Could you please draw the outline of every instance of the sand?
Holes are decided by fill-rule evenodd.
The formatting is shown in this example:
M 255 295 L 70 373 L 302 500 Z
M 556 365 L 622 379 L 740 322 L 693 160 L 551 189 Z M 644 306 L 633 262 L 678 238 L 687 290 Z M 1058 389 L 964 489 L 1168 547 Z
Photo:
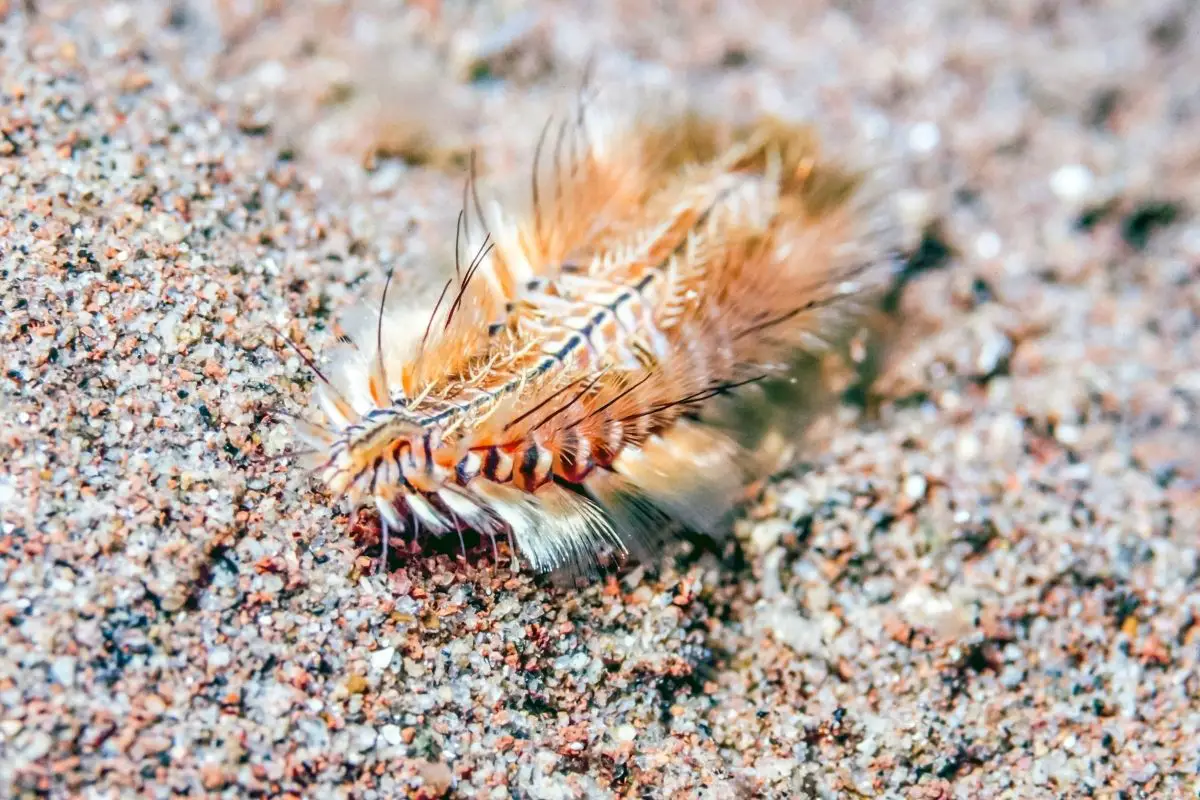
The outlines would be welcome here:
M 18 797 L 922 797 L 927 798 L 1196 797 L 1200 758 L 1200 103 L 1200 15 L 1194 2 L 953 3 L 515 3 L 70 3 L 10 0 L 0 8 L 0 795 Z M 312 378 L 267 326 L 320 349 L 332 343 L 338 319 L 394 265 L 403 292 L 441 273 L 470 148 L 495 173 L 526 162 L 537 130 L 593 56 L 615 75 L 689 86 L 709 104 L 839 120 L 892 155 L 907 242 L 924 241 L 895 298 L 897 326 L 880 375 L 817 425 L 812 448 L 749 504 L 726 547 L 675 546 L 658 561 L 580 590 L 564 590 L 475 551 L 466 563 L 428 548 L 401 554 L 391 574 L 375 576 L 369 519 L 349 518 L 287 461 L 262 461 L 290 444 L 289 426 L 270 410 L 297 407 Z

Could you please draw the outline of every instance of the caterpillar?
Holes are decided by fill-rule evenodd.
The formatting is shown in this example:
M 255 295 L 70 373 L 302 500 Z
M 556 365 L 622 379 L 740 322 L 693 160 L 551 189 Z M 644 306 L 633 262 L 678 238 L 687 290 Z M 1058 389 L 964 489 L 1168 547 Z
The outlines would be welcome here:
M 483 210 L 473 163 L 455 233 L 454 270 L 433 306 L 389 307 L 390 271 L 378 306 L 363 305 L 358 328 L 329 358 L 327 374 L 293 345 L 317 375 L 310 411 L 292 419 L 310 466 L 331 494 L 355 508 L 375 508 L 382 530 L 384 563 L 390 533 L 449 535 L 470 529 L 492 538 L 507 536 L 515 559 L 537 572 L 588 571 L 607 558 L 643 558 L 676 528 L 718 535 L 747 485 L 770 466 L 739 428 L 769 396 L 769 384 L 787 385 L 797 356 L 821 348 L 832 330 L 876 288 L 887 255 L 863 230 L 859 174 L 823 155 L 812 129 L 765 116 L 735 126 L 687 109 L 651 113 L 645 104 L 623 113 L 581 99 L 570 115 L 546 125 L 534 151 L 529 209 L 515 216 L 495 201 Z M 789 411 L 766 403 L 768 418 L 785 421 Z

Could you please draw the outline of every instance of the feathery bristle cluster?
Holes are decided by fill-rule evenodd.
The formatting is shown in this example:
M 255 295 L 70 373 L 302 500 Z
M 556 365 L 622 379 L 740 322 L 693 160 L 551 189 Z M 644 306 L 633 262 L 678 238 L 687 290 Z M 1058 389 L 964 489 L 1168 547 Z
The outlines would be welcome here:
M 853 202 L 857 178 L 823 159 L 809 130 L 770 119 L 736 130 L 687 114 L 653 122 L 600 112 L 585 102 L 571 118 L 543 133 L 534 162 L 532 211 L 518 220 L 495 208 L 485 216 L 473 187 L 459 222 L 455 277 L 448 281 L 434 308 L 419 315 L 392 313 L 384 300 L 362 336 L 333 359 L 333 369 L 316 390 L 317 421 L 298 423 L 315 454 L 316 472 L 335 495 L 378 510 L 385 535 L 392 530 L 445 534 L 472 528 L 490 536 L 509 535 L 515 553 L 536 571 L 591 564 L 605 549 L 623 553 L 653 541 L 674 524 L 715 533 L 758 462 L 729 429 L 708 423 L 710 409 L 764 381 L 784 378 L 796 354 L 819 347 L 832 321 L 873 283 L 881 253 L 855 258 L 847 246 L 861 243 Z

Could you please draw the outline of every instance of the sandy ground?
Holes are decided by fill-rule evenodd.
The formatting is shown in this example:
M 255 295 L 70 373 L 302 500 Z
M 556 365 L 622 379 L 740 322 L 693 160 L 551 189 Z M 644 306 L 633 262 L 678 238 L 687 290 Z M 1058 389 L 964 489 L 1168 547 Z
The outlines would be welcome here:
M 0 796 L 612 797 L 1196 797 L 1200 760 L 1200 251 L 1200 12 L 1195 2 L 826 3 L 580 2 L 71 3 L 0 1 Z M 494 171 L 527 158 L 540 123 L 593 56 L 618 75 L 686 83 L 713 104 L 842 119 L 895 154 L 902 187 L 894 195 L 911 241 L 926 235 L 896 302 L 901 323 L 882 374 L 818 426 L 820 446 L 766 488 L 737 525 L 738 545 L 713 553 L 682 545 L 658 562 L 582 591 L 561 590 L 477 555 L 407 554 L 388 577 L 373 576 L 368 522 L 349 519 L 286 462 L 258 463 L 290 441 L 271 407 L 293 407 L 311 378 L 265 327 L 271 322 L 318 349 L 331 343 L 336 319 L 393 264 L 408 291 L 436 270 L 454 221 L 468 148 Z

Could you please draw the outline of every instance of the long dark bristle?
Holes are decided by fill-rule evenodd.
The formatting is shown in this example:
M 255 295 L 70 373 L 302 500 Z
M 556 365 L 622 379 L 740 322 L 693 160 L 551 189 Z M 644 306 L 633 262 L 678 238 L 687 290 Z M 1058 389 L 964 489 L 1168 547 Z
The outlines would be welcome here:
M 464 206 L 459 212 L 456 222 L 455 242 L 454 249 L 454 259 L 455 277 L 461 281 L 461 239 L 464 231 L 468 239 L 470 238 L 469 229 L 466 228 L 466 195 L 467 187 L 464 183 Z
M 445 283 L 432 310 L 421 340 L 420 349 L 423 352 L 438 311 L 453 280 L 451 277 Z
M 593 388 L 606 373 L 602 371 L 586 385 L 569 401 L 551 413 L 531 428 L 531 431 L 537 430 L 568 409 L 576 403 L 589 391 Z
M 476 272 L 494 247 L 494 243 L 489 242 L 490 232 L 482 244 L 479 252 L 469 267 L 460 283 L 459 289 L 447 315 L 447 319 L 443 329 L 448 329 Z
M 753 378 L 735 382 L 726 382 L 704 389 L 682 398 L 654 406 L 647 410 L 620 418 L 624 422 L 654 414 L 658 414 L 672 408 L 694 404 L 747 385 L 764 380 L 769 376 L 760 375 Z
M 535 240 L 539 251 L 544 249 L 543 219 L 539 193 L 541 155 L 553 120 L 552 116 L 545 123 L 535 146 L 531 176 L 532 207 L 534 219 L 534 228 Z
M 388 291 L 394 274 L 394 269 L 389 267 L 387 274 L 380 302 L 376 333 L 377 363 L 384 390 L 389 386 L 383 354 L 382 328 Z
M 510 421 L 503 429 L 508 430 L 514 427 L 524 420 L 544 407 L 549 403 L 569 389 L 586 379 L 580 378 L 560 388 L 533 407 L 519 416 Z
M 655 374 L 652 372 L 649 372 L 638 381 L 631 384 L 614 397 L 604 404 L 583 417 L 580 422 L 602 413 L 614 404 L 634 391 L 651 378 Z
M 292 349 L 302 360 L 305 364 L 316 376 L 320 380 L 333 391 L 340 401 L 348 406 L 350 405 L 344 396 L 330 380 L 325 375 L 311 358 L 304 353 L 297 344 L 293 342 L 277 328 L 273 324 L 267 323 L 268 327 Z

